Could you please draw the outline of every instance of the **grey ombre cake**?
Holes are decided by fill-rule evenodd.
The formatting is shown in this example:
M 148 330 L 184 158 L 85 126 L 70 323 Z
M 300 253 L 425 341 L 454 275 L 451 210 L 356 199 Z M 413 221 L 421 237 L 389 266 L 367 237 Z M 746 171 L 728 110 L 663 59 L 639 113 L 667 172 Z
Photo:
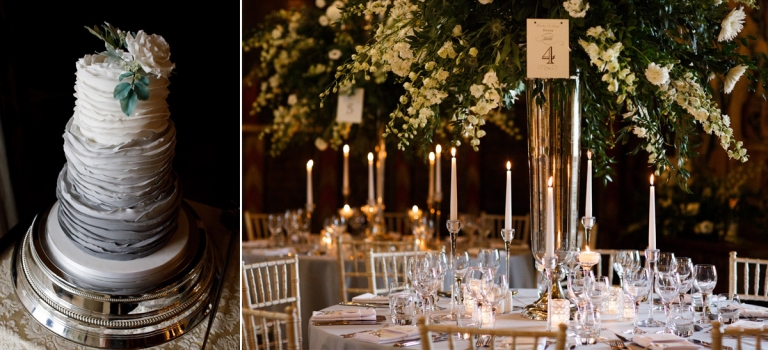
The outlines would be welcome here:
M 113 94 L 125 67 L 119 63 L 111 62 L 105 54 L 86 55 L 77 62 L 74 115 L 67 124 L 64 133 L 64 150 L 67 161 L 58 178 L 57 195 L 60 203 L 58 215 L 59 223 L 66 236 L 81 250 L 93 256 L 111 260 L 130 260 L 147 256 L 161 248 L 177 229 L 181 196 L 178 179 L 171 166 L 176 142 L 175 128 L 166 102 L 169 82 L 166 76 L 148 74 L 149 99 L 138 102 L 128 116 L 121 108 L 121 102 Z

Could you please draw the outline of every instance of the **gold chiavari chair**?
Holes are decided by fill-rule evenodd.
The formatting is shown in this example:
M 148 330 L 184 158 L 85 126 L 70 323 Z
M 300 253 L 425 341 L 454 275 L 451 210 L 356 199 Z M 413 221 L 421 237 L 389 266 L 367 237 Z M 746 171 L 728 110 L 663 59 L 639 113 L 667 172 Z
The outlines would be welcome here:
M 741 300 L 768 301 L 768 260 L 742 257 L 738 257 L 736 251 L 731 251 L 729 258 L 729 296 L 738 295 Z M 741 266 L 742 277 L 742 289 L 739 288 L 738 278 Z
M 564 350 L 566 343 L 566 332 L 567 326 L 561 323 L 557 331 L 528 331 L 509 329 L 483 329 L 472 327 L 459 327 L 454 324 L 426 324 L 424 316 L 420 316 L 417 322 L 421 335 L 422 350 L 433 350 L 433 345 L 431 332 L 448 333 L 448 349 L 454 349 L 458 346 L 457 342 L 452 335 L 458 333 L 462 333 L 469 336 L 469 350 L 477 348 L 474 340 L 474 335 L 484 335 L 494 337 L 511 337 L 511 344 L 513 349 L 517 348 L 518 339 L 523 338 L 533 339 L 533 344 L 537 344 L 541 338 L 555 338 L 554 350 Z
M 760 350 L 761 348 L 762 338 L 768 337 L 768 327 L 746 329 L 734 327 L 727 327 L 722 332 L 720 329 L 720 322 L 713 320 L 711 333 L 712 341 L 711 348 L 714 350 L 726 349 L 722 344 L 723 336 L 728 336 L 736 339 L 737 343 L 736 350 L 749 349 L 755 349 Z M 744 339 L 748 337 L 754 337 L 755 341 L 755 344 L 743 345 Z
M 285 308 L 284 313 L 261 310 L 242 309 L 243 323 L 242 333 L 244 350 L 269 350 L 273 349 L 278 350 L 301 350 L 300 335 L 301 331 L 300 320 L 297 310 L 290 306 Z M 281 325 L 285 325 L 285 331 Z
M 300 290 L 300 285 L 298 267 L 298 256 L 292 258 L 262 262 L 251 264 L 242 263 L 242 310 L 250 309 L 255 310 L 275 307 L 282 305 L 289 305 L 297 313 L 296 322 L 301 325 Z M 244 317 L 244 327 L 248 327 L 250 331 L 255 332 L 255 325 Z M 299 327 L 298 336 L 298 343 L 302 343 L 302 335 Z
M 244 218 L 246 230 L 247 238 L 250 242 L 251 241 L 259 239 L 264 239 L 269 237 L 268 222 L 268 214 L 258 213 L 253 213 L 246 210 L 244 213 Z

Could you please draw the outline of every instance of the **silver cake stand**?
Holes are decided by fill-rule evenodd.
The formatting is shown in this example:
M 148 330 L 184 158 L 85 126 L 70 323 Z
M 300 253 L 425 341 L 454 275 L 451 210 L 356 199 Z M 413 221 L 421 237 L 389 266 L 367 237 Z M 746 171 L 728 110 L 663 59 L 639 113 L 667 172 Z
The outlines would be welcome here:
M 164 281 L 144 291 L 126 295 L 124 291 L 95 290 L 57 266 L 47 249 L 46 226 L 47 218 L 51 211 L 50 207 L 37 216 L 23 239 L 18 243 L 14 252 L 12 271 L 16 292 L 22 303 L 36 321 L 59 336 L 86 346 L 113 349 L 140 348 L 158 345 L 177 338 L 189 332 L 209 315 L 216 300 L 216 289 L 222 277 L 223 264 L 199 217 L 187 203 L 183 202 L 182 209 L 188 221 L 190 245 L 183 262 L 176 267 L 177 271 Z

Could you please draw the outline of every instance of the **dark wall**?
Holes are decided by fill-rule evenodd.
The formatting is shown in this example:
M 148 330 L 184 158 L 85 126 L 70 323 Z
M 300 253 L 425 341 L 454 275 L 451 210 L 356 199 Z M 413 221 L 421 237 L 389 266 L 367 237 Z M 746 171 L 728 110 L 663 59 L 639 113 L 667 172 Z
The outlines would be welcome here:
M 176 64 L 170 87 L 169 108 L 177 129 L 177 143 L 174 167 L 182 179 L 184 197 L 219 207 L 233 207 L 239 204 L 239 137 L 240 133 L 239 102 L 239 71 L 240 67 L 239 8 L 237 2 L 214 2 L 199 6 L 189 2 L 152 1 L 147 3 L 103 2 L 69 4 L 0 0 L 0 29 L 3 53 L 0 57 L 0 113 L 8 153 L 11 176 L 20 217 L 32 216 L 47 203 L 55 198 L 55 179 L 65 162 L 62 136 L 65 124 L 72 115 L 74 106 L 75 63 L 82 56 L 104 50 L 104 43 L 83 28 L 108 22 L 121 29 L 162 35 L 170 45 L 172 61 Z

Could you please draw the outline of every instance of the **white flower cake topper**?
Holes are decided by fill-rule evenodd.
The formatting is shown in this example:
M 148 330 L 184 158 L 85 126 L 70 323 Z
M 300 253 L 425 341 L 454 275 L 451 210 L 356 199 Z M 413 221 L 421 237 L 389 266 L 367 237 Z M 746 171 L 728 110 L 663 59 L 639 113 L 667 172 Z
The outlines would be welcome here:
M 175 66 L 170 60 L 170 47 L 163 37 L 153 34 L 147 34 L 143 31 L 132 33 L 122 31 L 105 22 L 101 29 L 96 26 L 87 29 L 105 42 L 106 51 L 101 53 L 109 57 L 111 63 L 118 63 L 127 71 L 118 76 L 118 83 L 113 92 L 114 98 L 120 101 L 122 111 L 127 115 L 132 114 L 139 100 L 148 100 L 150 91 L 148 75 L 153 75 L 158 78 L 169 77 Z

